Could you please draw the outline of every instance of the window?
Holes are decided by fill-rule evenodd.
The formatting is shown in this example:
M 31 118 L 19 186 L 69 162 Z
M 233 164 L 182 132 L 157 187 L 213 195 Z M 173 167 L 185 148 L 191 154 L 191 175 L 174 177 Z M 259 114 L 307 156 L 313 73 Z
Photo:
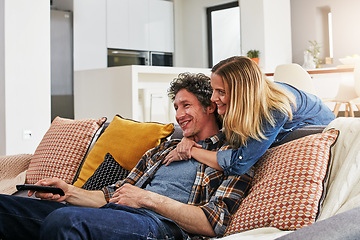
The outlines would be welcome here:
M 240 10 L 239 6 L 238 1 L 207 8 L 207 17 L 208 39 L 208 45 L 209 67 L 212 67 L 213 65 L 226 58 L 237 55 L 241 55 L 241 38 L 240 27 Z

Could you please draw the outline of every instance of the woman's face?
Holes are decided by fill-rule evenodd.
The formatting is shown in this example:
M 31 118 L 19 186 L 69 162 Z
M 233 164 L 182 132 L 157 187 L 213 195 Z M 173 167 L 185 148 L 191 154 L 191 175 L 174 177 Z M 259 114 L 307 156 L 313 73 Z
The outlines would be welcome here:
M 212 72 L 211 77 L 211 84 L 213 91 L 211 99 L 217 106 L 217 110 L 220 115 L 224 115 L 230 102 L 230 90 L 228 84 L 225 82 L 223 80 L 220 76 Z

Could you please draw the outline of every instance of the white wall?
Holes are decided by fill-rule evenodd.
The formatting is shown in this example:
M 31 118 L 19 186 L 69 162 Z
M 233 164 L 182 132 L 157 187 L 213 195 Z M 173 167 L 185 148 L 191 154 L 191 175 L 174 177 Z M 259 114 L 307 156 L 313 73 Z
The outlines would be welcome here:
M 260 65 L 267 71 L 273 71 L 278 64 L 286 63 L 290 63 L 292 59 L 291 48 L 291 35 L 290 0 L 239 0 L 241 23 L 241 41 L 243 53 L 251 49 L 257 49 L 261 51 L 260 60 Z M 174 0 L 175 12 L 175 65 L 178 67 L 208 67 L 207 36 L 206 8 L 234 1 L 216 0 Z
M 5 11 L 4 7 L 5 3 L 4 1 L 0 1 L 0 155 L 4 155 L 6 151 L 6 138 L 5 131 L 6 127 L 5 122 L 5 71 L 5 38 L 4 34 L 5 16 Z
M 265 49 L 264 53 L 265 57 L 265 61 L 263 66 L 266 71 L 270 72 L 274 71 L 277 65 L 291 63 L 292 61 L 292 50 L 291 27 L 290 0 L 271 0 L 273 1 L 264 0 L 264 6 L 265 40 Z
M 106 68 L 107 66 L 107 55 L 106 32 L 106 0 L 53 0 L 52 9 L 73 11 L 73 27 L 74 71 L 91 69 Z
M 260 50 L 260 60 L 262 65 L 264 61 L 265 38 L 264 9 L 262 0 L 239 0 L 240 11 L 241 20 L 241 24 L 242 48 L 245 55 L 248 50 L 255 49 Z
M 291 47 L 290 2 L 289 0 L 239 0 L 241 14 L 241 24 L 242 46 L 243 50 L 245 53 L 249 50 L 254 49 L 260 50 L 260 65 L 265 72 L 273 72 L 278 64 L 291 63 L 292 59 Z
M 176 67 L 187 67 L 208 68 L 207 36 L 206 9 L 205 8 L 231 2 L 235 0 L 174 0 L 175 18 L 175 53 L 174 60 Z
M 0 108 L 0 120 L 1 124 L 0 129 L 0 155 L 8 155 L 20 153 L 33 153 L 50 125 L 50 10 L 50 6 L 49 1 L 37 0 L 33 1 L 23 0 L 5 0 L 0 2 L 1 6 L 0 21 L 0 85 L 1 89 Z M 23 134 L 25 130 L 31 130 L 31 137 L 28 139 L 24 139 Z
M 336 65 L 340 64 L 338 59 L 355 54 L 360 54 L 360 25 L 358 24 L 360 21 L 360 16 L 359 12 L 360 8 L 360 1 L 356 0 L 319 0 L 315 1 L 311 0 L 291 0 L 292 29 L 293 49 L 293 61 L 302 65 L 303 63 L 303 53 L 309 46 L 308 40 L 318 40 L 322 46 L 325 45 L 322 39 L 323 37 L 321 33 L 323 32 L 320 14 L 320 9 L 322 8 L 329 7 L 333 16 L 333 22 L 334 64 Z M 326 50 L 322 49 L 322 53 Z

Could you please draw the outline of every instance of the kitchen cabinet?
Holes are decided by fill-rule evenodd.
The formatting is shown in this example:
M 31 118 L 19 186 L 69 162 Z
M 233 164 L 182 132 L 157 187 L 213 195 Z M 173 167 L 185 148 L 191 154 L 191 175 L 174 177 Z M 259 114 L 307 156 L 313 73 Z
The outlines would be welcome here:
M 148 50 L 149 46 L 148 40 L 149 30 L 148 20 L 149 18 L 149 14 L 148 10 L 149 6 L 149 0 L 129 0 L 129 20 L 128 24 L 129 24 L 128 34 L 129 42 L 129 49 Z
M 129 40 L 128 36 L 129 28 L 129 5 L 130 5 L 128 0 L 107 0 L 107 6 L 106 24 L 107 46 L 109 48 L 120 48 L 117 46 L 123 46 L 127 49 L 129 46 Z
M 149 9 L 149 47 L 151 51 L 174 52 L 174 21 L 173 6 L 173 2 L 168 1 L 150 0 Z
M 153 121 L 166 123 L 175 121 L 173 108 L 173 104 L 167 95 L 167 90 L 170 86 L 170 82 L 181 73 L 186 72 L 199 73 L 203 73 L 210 76 L 210 69 L 206 68 L 187 68 L 131 65 L 133 66 L 125 66 L 77 71 L 74 74 L 74 99 L 75 119 L 92 118 L 97 118 L 100 116 L 106 116 L 110 122 L 117 113 L 123 117 L 133 119 L 139 121 Z
M 107 47 L 110 48 L 120 49 L 143 50 L 150 51 L 173 52 L 174 46 L 174 35 L 173 4 L 172 2 L 161 0 L 107 0 Z

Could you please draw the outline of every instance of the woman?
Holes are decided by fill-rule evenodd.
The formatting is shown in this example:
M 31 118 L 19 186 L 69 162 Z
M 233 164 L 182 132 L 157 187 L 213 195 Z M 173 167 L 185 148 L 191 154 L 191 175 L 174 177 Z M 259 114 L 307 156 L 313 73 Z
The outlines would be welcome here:
M 211 79 L 211 85 L 213 89 L 211 100 L 216 103 L 218 112 L 223 118 L 223 130 L 230 148 L 223 151 L 213 152 L 202 149 L 200 145 L 188 138 L 183 138 L 175 150 L 168 155 L 164 162 L 168 164 L 173 161 L 193 158 L 209 166 L 222 171 L 227 175 L 245 174 L 258 160 L 271 145 L 279 142 L 292 131 L 306 125 L 328 125 L 335 117 L 331 110 L 317 97 L 287 84 L 270 81 L 264 75 L 256 63 L 247 57 L 232 57 L 220 62 L 212 68 Z

